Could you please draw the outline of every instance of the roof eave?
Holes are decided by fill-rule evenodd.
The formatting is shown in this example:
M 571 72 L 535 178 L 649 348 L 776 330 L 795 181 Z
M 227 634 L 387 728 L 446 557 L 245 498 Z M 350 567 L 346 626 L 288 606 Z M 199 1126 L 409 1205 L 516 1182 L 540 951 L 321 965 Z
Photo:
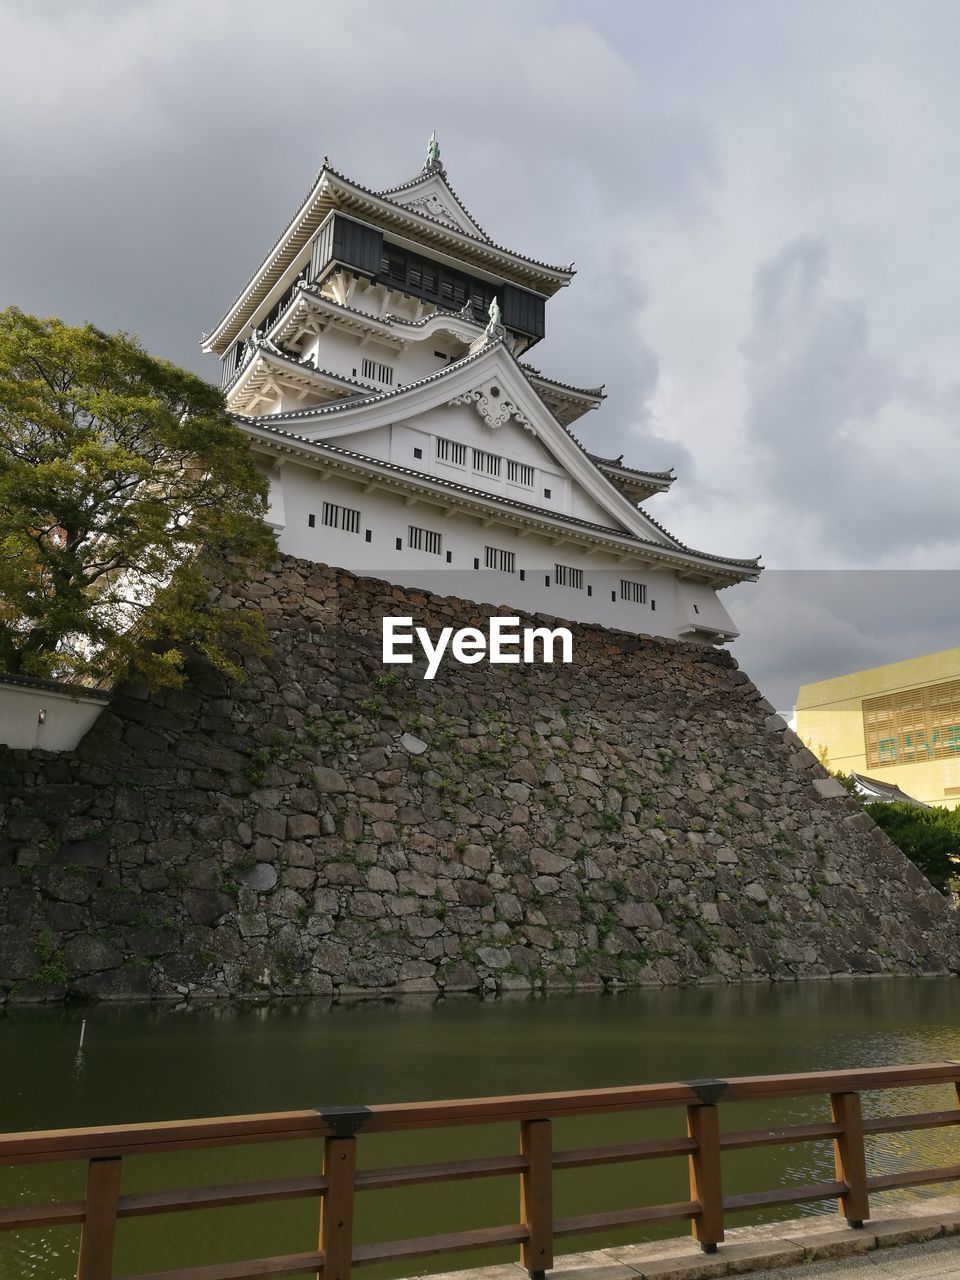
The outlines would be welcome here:
M 575 273 L 572 269 L 553 266 L 536 261 L 480 238 L 471 236 L 394 202 L 347 179 L 325 166 L 288 225 L 240 294 L 210 334 L 201 339 L 201 348 L 206 353 L 224 354 L 249 318 L 241 315 L 266 274 L 281 263 L 277 278 L 269 283 L 266 290 L 251 306 L 254 311 L 274 287 L 292 260 L 300 253 L 322 219 L 311 218 L 323 193 L 346 195 L 359 202 L 379 206 L 382 213 L 407 220 L 413 228 L 425 234 L 428 241 L 450 239 L 478 257 L 511 266 L 515 274 L 529 276 L 528 284 L 538 281 L 553 293 L 568 284 Z M 290 241 L 309 219 L 310 225 L 302 242 L 289 254 Z
M 517 521 L 540 528 L 554 537 L 557 533 L 591 542 L 605 544 L 618 553 L 629 550 L 655 568 L 683 568 L 689 576 L 693 570 L 708 585 L 720 589 L 747 580 L 755 580 L 760 570 L 748 564 L 716 564 L 693 553 L 599 530 L 593 532 L 588 528 L 565 520 L 561 514 L 545 511 L 542 515 L 519 508 L 507 507 L 494 495 L 468 494 L 456 487 L 447 487 L 438 478 L 422 475 L 365 455 L 360 455 L 264 426 L 256 421 L 242 418 L 239 424 L 269 452 L 298 454 L 306 459 L 331 467 L 349 470 L 368 476 L 372 473 L 394 480 L 395 485 L 417 486 L 425 495 L 457 505 L 496 511 Z

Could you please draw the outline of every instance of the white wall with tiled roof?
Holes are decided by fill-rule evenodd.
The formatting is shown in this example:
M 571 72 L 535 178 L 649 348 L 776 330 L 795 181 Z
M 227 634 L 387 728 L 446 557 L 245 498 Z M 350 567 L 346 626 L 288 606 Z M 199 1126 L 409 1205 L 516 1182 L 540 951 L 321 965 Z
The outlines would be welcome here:
M 675 637 L 687 626 L 735 635 L 734 625 L 711 587 L 679 581 L 672 571 L 644 568 L 610 552 L 596 551 L 535 532 L 521 536 L 517 527 L 504 519 L 485 526 L 476 516 L 424 500 L 411 501 L 404 488 L 378 489 L 295 462 L 285 462 L 279 470 L 268 470 L 275 495 L 273 510 L 280 551 L 412 587 L 587 622 L 594 622 L 639 633 Z M 352 528 L 324 524 L 325 503 L 358 515 L 351 518 Z M 486 569 L 488 547 L 515 557 L 510 571 Z M 411 546 L 410 526 L 437 536 L 437 551 Z M 557 580 L 557 565 L 580 573 L 579 586 L 561 585 Z M 622 580 L 643 587 L 639 600 L 623 598 Z

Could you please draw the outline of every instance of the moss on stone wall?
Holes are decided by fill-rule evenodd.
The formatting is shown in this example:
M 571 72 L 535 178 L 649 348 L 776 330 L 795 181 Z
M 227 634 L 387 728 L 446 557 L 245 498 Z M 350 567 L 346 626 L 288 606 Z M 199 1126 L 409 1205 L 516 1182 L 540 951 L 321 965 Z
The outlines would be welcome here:
M 74 754 L 0 753 L 0 988 L 12 999 L 50 999 L 71 992 L 95 997 L 455 991 L 807 978 L 844 974 L 940 972 L 960 967 L 957 915 L 788 730 L 726 652 L 576 625 L 574 665 L 464 666 L 447 661 L 431 683 L 416 666 L 382 666 L 380 616 L 409 613 L 427 627 L 476 625 L 495 610 L 411 591 L 286 557 L 244 592 L 262 611 L 273 643 L 269 657 L 248 657 L 244 685 L 197 665 L 180 691 L 122 690 Z

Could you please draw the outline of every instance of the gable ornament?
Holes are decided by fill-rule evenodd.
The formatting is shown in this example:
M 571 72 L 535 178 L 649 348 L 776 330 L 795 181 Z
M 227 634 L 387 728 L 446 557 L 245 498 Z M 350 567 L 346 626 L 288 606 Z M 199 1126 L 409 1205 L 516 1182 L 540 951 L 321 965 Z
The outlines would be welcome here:
M 473 404 L 477 412 L 486 425 L 492 429 L 498 428 L 513 418 L 530 431 L 534 431 L 533 425 L 523 412 L 512 401 L 507 398 L 498 383 L 492 381 L 470 391 L 457 396 L 448 402 L 450 406 Z

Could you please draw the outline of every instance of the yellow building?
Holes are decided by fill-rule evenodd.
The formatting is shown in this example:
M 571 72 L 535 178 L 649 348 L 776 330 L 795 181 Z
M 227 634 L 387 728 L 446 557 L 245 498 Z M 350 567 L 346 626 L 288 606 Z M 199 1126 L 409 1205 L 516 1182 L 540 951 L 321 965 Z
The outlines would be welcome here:
M 797 733 L 818 754 L 826 753 L 826 764 L 831 770 L 860 773 L 897 786 L 917 800 L 950 808 L 960 805 L 960 646 L 932 654 L 803 685 L 798 692 L 796 712 Z

